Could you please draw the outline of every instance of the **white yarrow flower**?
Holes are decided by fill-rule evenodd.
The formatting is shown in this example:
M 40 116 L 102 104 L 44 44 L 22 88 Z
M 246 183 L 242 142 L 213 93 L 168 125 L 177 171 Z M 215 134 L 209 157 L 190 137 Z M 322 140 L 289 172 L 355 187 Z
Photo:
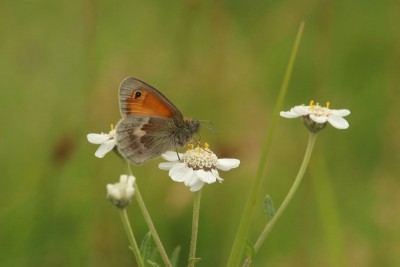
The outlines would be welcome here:
M 342 118 L 350 114 L 350 111 L 346 109 L 335 110 L 333 109 L 329 109 L 329 103 L 328 101 L 326 107 L 319 106 L 318 102 L 315 106 L 314 101 L 311 101 L 309 106 L 302 105 L 291 108 L 290 111 L 281 111 L 280 114 L 282 117 L 289 118 L 296 118 L 301 116 L 307 128 L 312 132 L 317 132 L 321 130 L 329 123 L 334 127 L 338 129 L 346 129 L 350 126 L 346 119 Z
M 99 158 L 102 158 L 115 147 L 116 143 L 115 136 L 115 129 L 112 129 L 108 134 L 102 133 L 99 134 L 91 133 L 87 135 L 87 138 L 90 143 L 100 145 L 96 152 L 95 151 L 95 156 Z
M 216 155 L 208 148 L 208 144 L 206 143 L 205 148 L 198 147 L 194 149 L 193 148 L 188 150 L 183 154 L 170 151 L 165 152 L 162 156 L 167 162 L 159 163 L 159 168 L 163 170 L 169 170 L 169 175 L 173 181 L 179 182 L 183 182 L 185 186 L 190 187 L 190 191 L 194 192 L 200 190 L 204 185 L 213 183 L 217 181 L 222 182 L 223 180 L 219 175 L 218 169 L 225 171 L 238 167 L 241 162 L 237 159 L 218 159 Z
M 127 206 L 130 202 L 132 197 L 134 194 L 134 188 L 133 186 L 135 181 L 135 177 L 132 175 L 122 175 L 120 176 L 120 180 L 118 183 L 112 184 L 107 184 L 106 189 L 107 187 L 107 197 L 113 204 L 119 208 L 123 208 Z

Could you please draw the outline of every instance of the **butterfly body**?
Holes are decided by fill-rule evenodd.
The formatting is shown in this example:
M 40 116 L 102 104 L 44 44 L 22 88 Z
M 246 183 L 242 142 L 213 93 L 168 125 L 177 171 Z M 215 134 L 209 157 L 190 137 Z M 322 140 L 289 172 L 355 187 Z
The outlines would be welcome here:
M 127 77 L 121 84 L 119 94 L 120 109 L 122 118 L 118 123 L 116 127 L 116 140 L 119 153 L 125 158 L 136 164 L 142 164 L 153 158 L 157 157 L 168 150 L 174 150 L 179 146 L 184 146 L 192 140 L 193 135 L 199 132 L 200 128 L 200 124 L 198 120 L 185 119 L 178 109 L 163 95 L 159 91 L 147 84 L 139 80 L 132 77 Z

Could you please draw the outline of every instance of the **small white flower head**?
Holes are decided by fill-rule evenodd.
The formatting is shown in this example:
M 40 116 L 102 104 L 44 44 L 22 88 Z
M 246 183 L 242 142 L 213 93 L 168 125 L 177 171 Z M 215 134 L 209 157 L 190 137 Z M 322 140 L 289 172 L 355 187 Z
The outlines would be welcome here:
M 112 184 L 107 184 L 106 189 L 107 187 L 107 197 L 111 202 L 113 204 L 117 207 L 119 208 L 123 208 L 127 206 L 130 202 L 132 197 L 134 194 L 134 188 L 133 186 L 135 182 L 135 177 L 132 175 L 122 175 L 120 176 L 120 180 L 118 183 Z
M 185 186 L 190 187 L 190 191 L 194 192 L 200 190 L 204 185 L 213 183 L 217 181 L 222 182 L 223 180 L 219 175 L 218 169 L 225 171 L 238 167 L 241 161 L 237 159 L 218 159 L 216 155 L 210 150 L 208 144 L 206 143 L 204 148 L 199 147 L 195 148 L 191 145 L 188 146 L 189 149 L 183 154 L 170 151 L 165 152 L 162 157 L 169 162 L 160 163 L 159 168 L 163 170 L 169 170 L 169 175 L 173 181 L 179 182 L 183 182 Z
M 107 134 L 103 133 L 97 134 L 93 133 L 89 133 L 87 136 L 88 141 L 93 144 L 96 144 L 100 145 L 96 152 L 95 151 L 95 156 L 99 158 L 102 158 L 115 147 L 116 143 L 115 136 L 115 129 L 113 129 L 113 125 L 111 125 L 111 131 Z
M 309 106 L 302 105 L 291 108 L 290 111 L 281 111 L 280 114 L 282 117 L 289 118 L 296 118 L 301 116 L 305 125 L 311 132 L 315 133 L 325 128 L 328 122 L 334 127 L 338 129 L 346 129 L 349 127 L 349 123 L 342 117 L 344 117 L 350 114 L 350 111 L 346 109 L 335 110 L 333 109 L 329 109 L 330 102 L 326 102 L 326 107 L 321 107 L 318 103 L 315 105 L 312 99 Z

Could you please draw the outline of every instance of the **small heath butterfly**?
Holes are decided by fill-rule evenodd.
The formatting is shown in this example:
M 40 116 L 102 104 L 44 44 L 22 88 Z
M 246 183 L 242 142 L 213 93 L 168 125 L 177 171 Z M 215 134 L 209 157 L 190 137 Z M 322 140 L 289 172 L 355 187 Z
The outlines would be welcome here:
M 153 158 L 157 157 L 168 150 L 176 149 L 177 146 L 184 146 L 192 140 L 192 136 L 200 131 L 200 121 L 194 120 L 184 118 L 180 111 L 160 92 L 148 84 L 133 77 L 128 77 L 123 80 L 119 88 L 119 102 L 122 118 L 116 126 L 116 132 L 115 136 L 118 150 L 123 157 L 136 164 L 142 164 Z

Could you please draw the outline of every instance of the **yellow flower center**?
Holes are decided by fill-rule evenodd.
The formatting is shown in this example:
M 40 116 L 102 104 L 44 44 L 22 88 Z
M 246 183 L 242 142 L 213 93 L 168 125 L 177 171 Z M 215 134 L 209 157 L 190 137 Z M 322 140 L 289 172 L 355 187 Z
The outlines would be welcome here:
M 314 100 L 311 100 L 310 103 L 310 108 L 312 113 L 318 116 L 326 116 L 331 114 L 329 107 L 330 106 L 330 102 L 328 100 L 326 103 L 326 107 L 324 107 L 320 106 L 318 102 L 315 104 L 314 105 Z
M 205 148 L 201 148 L 200 146 L 197 146 L 196 149 L 193 149 L 193 145 L 186 151 L 183 156 L 183 160 L 185 164 L 186 164 L 191 168 L 195 170 L 204 169 L 202 170 L 208 171 L 216 168 L 218 159 L 216 155 L 209 149 L 209 145 L 205 142 Z

